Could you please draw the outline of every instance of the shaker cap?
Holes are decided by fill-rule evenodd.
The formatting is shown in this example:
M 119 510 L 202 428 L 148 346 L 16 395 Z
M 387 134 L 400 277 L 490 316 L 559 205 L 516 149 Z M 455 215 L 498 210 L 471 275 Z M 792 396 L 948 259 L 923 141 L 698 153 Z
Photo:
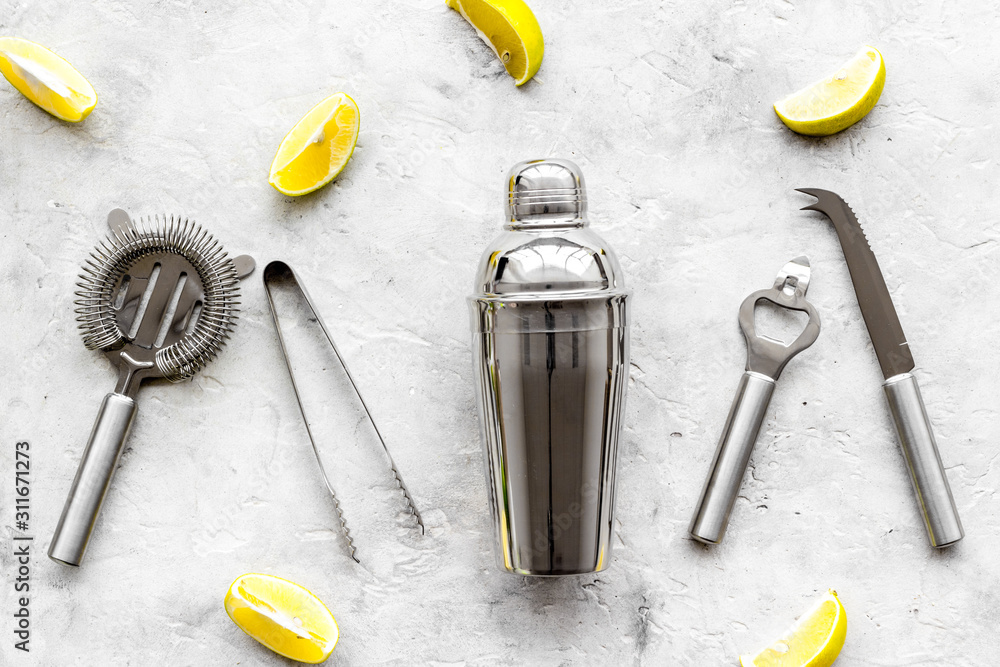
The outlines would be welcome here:
M 475 281 L 475 298 L 511 305 L 514 301 L 547 302 L 554 300 L 606 299 L 626 292 L 616 255 L 605 241 L 590 228 L 585 219 L 586 201 L 584 181 L 580 169 L 572 162 L 562 159 L 520 161 L 508 174 L 508 198 L 506 230 L 492 241 L 483 253 Z
M 586 195 L 584 179 L 580 168 L 570 160 L 555 158 L 523 161 L 515 165 L 508 174 L 508 200 L 506 210 L 508 227 L 522 227 L 552 225 L 565 225 L 586 226 Z

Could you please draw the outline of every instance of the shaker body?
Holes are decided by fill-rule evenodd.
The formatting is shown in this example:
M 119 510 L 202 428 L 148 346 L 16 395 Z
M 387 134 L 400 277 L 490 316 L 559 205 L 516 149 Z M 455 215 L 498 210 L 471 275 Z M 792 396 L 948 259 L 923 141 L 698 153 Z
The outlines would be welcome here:
M 471 304 L 480 324 L 476 338 L 476 369 L 486 469 L 498 565 L 507 571 L 525 575 L 564 575 L 597 572 L 608 566 L 612 546 L 617 452 L 629 365 L 626 293 L 586 298 L 523 301 L 480 298 Z
M 609 566 L 613 536 L 617 453 L 629 368 L 628 295 L 614 251 L 588 227 L 586 186 L 579 167 L 566 159 L 540 159 L 517 163 L 507 175 L 508 198 L 504 231 L 483 251 L 470 300 L 474 359 L 490 507 L 494 524 L 497 561 L 502 570 L 523 575 L 567 575 L 597 572 Z

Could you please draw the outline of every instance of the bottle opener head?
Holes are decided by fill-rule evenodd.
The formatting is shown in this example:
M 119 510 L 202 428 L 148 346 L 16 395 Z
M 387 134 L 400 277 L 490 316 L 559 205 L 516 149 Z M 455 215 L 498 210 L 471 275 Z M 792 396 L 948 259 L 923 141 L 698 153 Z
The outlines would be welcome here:
M 740 326 L 747 343 L 748 353 L 746 370 L 764 375 L 776 381 L 784 367 L 794 356 L 814 343 L 820 332 L 820 319 L 816 309 L 804 298 L 812 275 L 808 259 L 803 256 L 788 262 L 778 274 L 772 288 L 755 292 L 746 298 L 740 307 L 739 318 Z M 808 315 L 808 322 L 797 338 L 787 344 L 759 335 L 756 330 L 754 312 L 759 301 L 766 301 L 785 309 L 804 312 Z

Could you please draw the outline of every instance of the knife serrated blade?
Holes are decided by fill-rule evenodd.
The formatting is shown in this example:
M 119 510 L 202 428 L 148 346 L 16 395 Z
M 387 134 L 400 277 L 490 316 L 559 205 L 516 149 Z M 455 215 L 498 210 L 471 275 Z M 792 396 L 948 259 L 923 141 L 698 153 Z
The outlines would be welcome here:
M 840 197 L 833 192 L 812 188 L 802 188 L 796 190 L 817 197 L 817 202 L 802 209 L 823 212 L 834 224 L 846 259 L 861 311 L 872 341 L 883 375 L 887 379 L 911 371 L 915 364 L 879 265 L 860 224 L 850 206 Z

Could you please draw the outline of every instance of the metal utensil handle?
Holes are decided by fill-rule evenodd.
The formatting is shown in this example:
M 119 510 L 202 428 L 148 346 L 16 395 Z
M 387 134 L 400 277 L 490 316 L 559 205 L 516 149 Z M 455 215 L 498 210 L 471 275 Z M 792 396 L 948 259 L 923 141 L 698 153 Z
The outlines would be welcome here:
M 79 566 L 83 558 L 89 539 L 120 457 L 136 411 L 135 401 L 130 397 L 111 392 L 104 398 L 48 552 L 49 558 L 66 565 Z
M 964 537 L 964 532 L 939 453 L 930 422 L 915 377 L 908 372 L 888 379 L 883 385 L 900 440 L 903 452 L 932 545 L 939 548 L 951 545 Z
M 690 528 L 690 535 L 702 543 L 718 544 L 722 539 L 755 443 L 775 386 L 774 380 L 758 373 L 748 371 L 743 374 L 731 408 Z

